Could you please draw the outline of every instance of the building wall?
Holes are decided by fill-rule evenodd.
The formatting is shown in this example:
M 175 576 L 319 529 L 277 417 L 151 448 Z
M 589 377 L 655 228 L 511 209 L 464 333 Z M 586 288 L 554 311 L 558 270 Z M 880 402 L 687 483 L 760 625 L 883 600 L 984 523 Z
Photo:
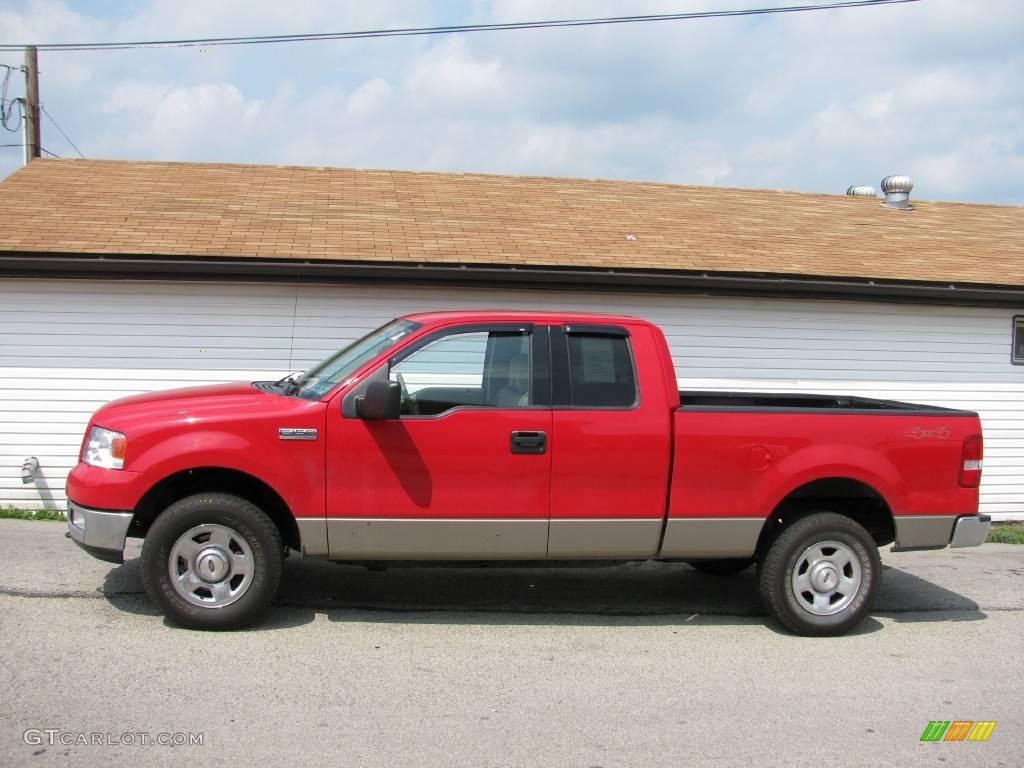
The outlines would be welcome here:
M 64 478 L 74 463 L 90 412 L 110 399 L 151 390 L 232 380 L 270 379 L 308 367 L 356 337 L 401 313 L 431 309 L 464 308 L 567 309 L 627 313 L 661 324 L 672 347 L 681 387 L 862 394 L 979 410 L 987 436 L 982 508 L 1000 518 L 1024 519 L 1024 368 L 1010 365 L 1012 310 L 802 300 L 752 299 L 680 295 L 429 287 L 32 279 L 1 279 L 0 289 L 0 504 L 20 507 L 63 506 Z M 27 456 L 39 457 L 43 475 L 37 484 L 22 485 L 19 468 Z

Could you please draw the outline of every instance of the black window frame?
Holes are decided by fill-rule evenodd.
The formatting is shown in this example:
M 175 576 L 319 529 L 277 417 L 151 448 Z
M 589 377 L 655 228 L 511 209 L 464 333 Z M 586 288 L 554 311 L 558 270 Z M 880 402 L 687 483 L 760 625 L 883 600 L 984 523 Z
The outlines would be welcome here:
M 560 410 L 598 411 L 630 411 L 639 408 L 641 400 L 639 374 L 628 328 L 614 325 L 569 323 L 564 325 L 551 327 L 551 362 L 552 396 L 553 408 Z M 634 399 L 630 405 L 579 405 L 572 403 L 571 368 L 568 339 L 569 335 L 585 335 L 624 338 L 633 376 Z
M 1011 334 L 1011 364 L 1020 366 L 1024 366 L 1024 315 L 1016 315 L 1012 317 Z M 1018 345 L 1021 349 L 1021 355 L 1018 357 Z

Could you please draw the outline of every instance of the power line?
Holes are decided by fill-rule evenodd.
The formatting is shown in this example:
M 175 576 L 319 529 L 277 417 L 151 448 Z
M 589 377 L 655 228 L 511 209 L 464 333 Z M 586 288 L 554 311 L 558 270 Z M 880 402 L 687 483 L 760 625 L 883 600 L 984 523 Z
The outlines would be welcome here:
M 0 148 L 22 148 L 25 146 L 20 143 L 18 144 L 0 144 Z M 64 159 L 60 156 L 40 146 L 41 151 L 55 158 Z
M 717 11 L 704 11 L 683 13 L 519 22 L 385 29 L 344 32 L 186 39 L 96 43 L 34 43 L 40 51 L 118 50 L 144 48 L 203 47 L 264 44 L 432 35 L 570 27 L 575 27 L 749 16 L 869 7 L 917 2 L 921 0 L 841 0 L 837 2 Z M 0 44 L 0 51 L 15 51 L 24 48 L 26 44 Z
M 40 102 L 40 108 L 43 113 L 57 129 L 69 144 L 79 155 L 82 159 L 86 159 L 84 155 L 54 119 L 48 112 L 43 104 Z

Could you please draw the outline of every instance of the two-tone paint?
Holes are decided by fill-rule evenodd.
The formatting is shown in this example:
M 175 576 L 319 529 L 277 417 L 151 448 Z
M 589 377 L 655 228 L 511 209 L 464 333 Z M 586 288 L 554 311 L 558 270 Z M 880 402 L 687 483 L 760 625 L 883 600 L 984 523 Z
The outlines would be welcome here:
M 123 470 L 100 469 L 80 462 L 68 477 L 67 494 L 85 525 L 70 534 L 96 554 L 118 559 L 125 537 L 105 536 L 101 547 L 86 541 L 90 514 L 108 532 L 116 520 L 132 520 L 154 488 L 186 473 L 225 469 L 270 488 L 296 522 L 304 555 L 341 560 L 447 560 L 690 559 L 752 556 L 775 511 L 803 488 L 834 480 L 857 484 L 878 497 L 893 519 L 896 545 L 904 549 L 954 545 L 959 518 L 977 519 L 978 487 L 961 485 L 963 441 L 981 431 L 976 414 L 915 406 L 875 409 L 753 406 L 680 402 L 673 362 L 660 329 L 635 318 L 565 313 L 451 312 L 413 315 L 417 329 L 318 400 L 303 400 L 244 383 L 161 392 L 118 400 L 100 409 L 89 423 L 126 434 L 128 447 Z M 441 332 L 490 325 L 529 326 L 551 387 L 533 408 L 460 407 L 438 416 L 375 421 L 361 419 L 345 406 L 394 360 Z M 563 367 L 548 341 L 552 331 L 576 324 L 615 327 L 627 335 L 638 382 L 637 401 L 628 407 L 591 409 L 559 406 L 557 392 Z M 511 432 L 543 432 L 547 441 L 542 454 L 510 451 Z M 978 531 L 965 524 L 964 542 Z

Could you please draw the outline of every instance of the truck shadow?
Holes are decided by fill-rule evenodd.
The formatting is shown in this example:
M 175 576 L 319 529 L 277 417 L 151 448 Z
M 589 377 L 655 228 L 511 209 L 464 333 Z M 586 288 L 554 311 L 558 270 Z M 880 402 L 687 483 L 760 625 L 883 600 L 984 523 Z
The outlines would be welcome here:
M 784 632 L 774 621 L 767 619 L 758 599 L 756 574 L 753 569 L 733 577 L 711 577 L 682 564 L 640 563 L 591 568 L 423 567 L 393 568 L 381 571 L 311 560 L 288 560 L 274 608 L 253 630 L 285 629 L 311 622 L 318 612 L 334 622 L 573 625 L 675 625 L 689 627 L 711 624 L 760 624 L 778 632 Z M 900 569 L 886 566 L 873 614 L 899 622 L 956 622 L 982 620 L 986 616 L 971 599 Z M 160 616 L 143 592 L 137 559 L 109 571 L 102 590 L 109 603 L 122 611 L 149 616 Z M 853 634 L 862 634 L 882 629 L 881 623 L 869 618 Z

